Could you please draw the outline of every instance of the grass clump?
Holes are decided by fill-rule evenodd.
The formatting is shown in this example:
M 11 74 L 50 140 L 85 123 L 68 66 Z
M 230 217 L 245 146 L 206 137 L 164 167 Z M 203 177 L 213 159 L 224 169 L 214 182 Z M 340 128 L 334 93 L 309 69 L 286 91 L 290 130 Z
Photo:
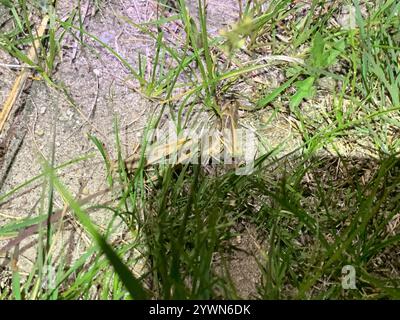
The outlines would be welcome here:
M 49 248 L 57 230 L 40 228 L 39 243 L 49 240 L 47 249 L 40 245 L 34 267 L 22 282 L 18 269 L 12 269 L 11 284 L 0 293 L 1 298 L 28 299 L 126 299 L 131 298 L 188 299 L 246 298 L 269 299 L 398 299 L 400 263 L 395 253 L 399 245 L 399 105 L 399 3 L 391 0 L 361 3 L 355 0 L 347 3 L 314 1 L 307 3 L 276 0 L 267 6 L 257 1 L 249 1 L 241 8 L 237 23 L 217 35 L 209 33 L 206 1 L 197 1 L 198 14 L 194 15 L 183 0 L 160 2 L 156 19 L 140 25 L 124 16 L 119 18 L 153 39 L 152 68 L 146 70 L 142 55 L 138 55 L 138 66 L 132 66 L 111 47 L 76 23 L 74 14 L 62 22 L 56 15 L 43 45 L 44 58 L 35 64 L 24 60 L 21 48 L 25 42 L 31 43 L 35 37 L 24 14 L 24 6 L 5 3 L 14 22 L 14 28 L 0 37 L 2 49 L 31 66 L 50 81 L 55 58 L 62 38 L 55 35 L 79 31 L 81 45 L 89 38 L 115 56 L 129 71 L 145 97 L 161 106 L 150 118 L 133 171 L 128 169 L 121 150 L 118 125 L 116 127 L 117 160 L 112 164 L 106 148 L 96 136 L 90 137 L 104 158 L 108 183 L 114 194 L 114 202 L 105 204 L 79 204 L 64 187 L 51 164 L 46 163 L 42 177 L 50 205 L 53 191 L 63 198 L 66 206 L 84 227 L 92 242 L 75 262 L 67 264 L 64 258 L 53 261 Z M 242 117 L 235 126 L 244 125 L 243 118 L 256 120 L 258 115 L 273 110 L 276 118 L 287 119 L 300 142 L 289 151 L 281 146 L 263 153 L 259 149 L 253 173 L 241 176 L 221 165 L 185 163 L 153 165 L 147 162 L 145 149 L 154 142 L 146 133 L 163 125 L 166 116 L 175 124 L 178 133 L 195 126 L 201 120 L 217 130 L 225 117 L 223 105 L 235 99 Z M 241 251 L 258 266 L 251 292 L 244 292 L 232 263 Z M 46 225 L 40 217 L 46 217 L 44 208 L 41 216 L 0 227 L 0 236 L 10 236 L 36 223 L 49 227 L 53 212 L 51 204 Z M 96 226 L 87 216 L 87 211 L 102 209 L 110 216 L 106 229 Z M 239 225 L 249 226 L 256 251 L 241 247 L 235 240 L 244 234 Z M 356 272 L 356 287 L 349 291 L 343 287 L 344 266 L 352 266 Z M 182 43 L 168 41 L 168 23 L 179 22 Z M 54 286 L 42 286 L 46 264 L 54 267 Z M 115 231 L 122 227 L 129 240 L 115 239 Z M 278 80 L 274 86 L 267 86 L 269 69 Z M 262 124 L 253 121 L 252 127 L 262 128 Z M 13 192 L 0 198 L 4 202 Z

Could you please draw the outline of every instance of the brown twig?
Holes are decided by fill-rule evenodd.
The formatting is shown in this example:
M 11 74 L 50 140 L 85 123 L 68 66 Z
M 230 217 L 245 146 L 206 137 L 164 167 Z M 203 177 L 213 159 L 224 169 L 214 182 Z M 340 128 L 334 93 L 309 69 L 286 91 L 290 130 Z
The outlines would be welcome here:
M 0 249 L 0 253 L 1 252 L 5 253 L 14 247 L 18 245 L 25 239 L 33 235 L 38 232 L 40 228 L 45 228 L 48 222 L 47 220 L 40 223 L 31 226 L 21 230 L 17 237 L 11 240 L 5 245 Z M 79 202 L 80 206 L 87 204 L 92 200 L 100 196 L 105 194 L 110 191 L 110 187 L 105 189 L 97 192 L 85 198 Z M 50 223 L 55 223 L 63 217 L 65 213 L 65 209 L 61 209 L 56 211 L 52 214 L 50 219 Z M 70 210 L 69 206 L 67 210 Z

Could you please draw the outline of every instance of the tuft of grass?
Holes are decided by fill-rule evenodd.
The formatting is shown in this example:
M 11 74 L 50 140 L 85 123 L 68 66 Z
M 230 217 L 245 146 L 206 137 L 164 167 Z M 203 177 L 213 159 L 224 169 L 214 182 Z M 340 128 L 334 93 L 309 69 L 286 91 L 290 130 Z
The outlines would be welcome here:
M 118 17 L 154 40 L 152 66 L 148 75 L 142 55 L 138 55 L 138 66 L 133 66 L 112 48 L 84 29 L 80 15 L 62 21 L 52 13 L 49 32 L 42 44 L 44 54 L 37 64 L 27 61 L 22 48 L 35 39 L 29 20 L 26 1 L 4 2 L 13 20 L 12 30 L 1 35 L 0 41 L 2 48 L 50 79 L 62 37 L 56 37 L 60 28 L 82 44 L 89 38 L 115 56 L 137 81 L 144 96 L 160 105 L 151 115 L 144 133 L 137 165 L 133 173 L 127 167 L 122 153 L 117 120 L 115 126 L 117 159 L 115 169 L 106 150 L 99 138 L 91 136 L 105 163 L 107 181 L 115 196 L 112 204 L 96 204 L 83 208 L 66 189 L 57 175 L 53 164 L 45 162 L 43 173 L 0 197 L 2 202 L 36 180 L 43 179 L 43 198 L 39 216 L 0 226 L 0 237 L 12 237 L 25 228 L 49 220 L 53 212 L 53 192 L 57 192 L 93 241 L 77 260 L 68 264 L 62 258 L 56 267 L 54 287 L 43 288 L 42 283 L 46 276 L 45 266 L 57 263 L 49 252 L 57 238 L 55 230 L 40 230 L 39 243 L 46 237 L 46 251 L 39 246 L 38 257 L 29 275 L 24 278 L 14 269 L 10 287 L 0 297 L 15 299 L 125 299 L 129 298 L 192 299 L 243 298 L 230 263 L 239 250 L 233 240 L 241 233 L 236 227 L 242 223 L 255 226 L 258 252 L 247 256 L 257 262 L 259 273 L 252 299 L 397 299 L 399 295 L 399 266 L 391 252 L 398 249 L 400 239 L 398 222 L 400 173 L 398 128 L 399 124 L 399 29 L 400 5 L 394 0 L 380 0 L 364 8 L 357 0 L 353 1 L 355 25 L 345 28 L 331 22 L 341 16 L 341 7 L 336 0 L 329 5 L 315 0 L 306 8 L 302 2 L 275 0 L 267 8 L 258 1 L 247 1 L 236 24 L 216 36 L 209 35 L 206 1 L 198 0 L 198 17 L 191 16 L 184 0 L 160 3 L 160 12 L 155 20 L 140 25 L 124 17 Z M 147 166 L 145 153 L 152 140 L 147 133 L 163 125 L 162 117 L 167 114 L 176 125 L 177 132 L 195 127 L 199 114 L 208 119 L 221 117 L 221 107 L 232 95 L 239 100 L 236 87 L 250 89 L 242 109 L 247 117 L 273 109 L 276 117 L 289 118 L 302 142 L 291 151 L 281 146 L 256 158 L 254 173 L 247 176 L 237 176 L 231 171 L 207 165 L 189 164 Z M 343 266 L 352 265 L 356 271 L 356 289 L 345 290 L 341 283 Z M 88 210 L 101 210 L 110 214 L 108 227 L 101 232 L 87 214 Z M 283 78 L 275 87 L 262 85 L 253 78 L 264 77 L 272 65 Z M 170 43 L 165 26 L 174 22 L 181 22 L 182 43 Z M 125 243 L 111 240 L 117 227 L 123 227 L 129 238 Z M 345 152 L 344 143 L 359 151 L 356 155 Z M 267 46 L 273 49 L 274 58 L 268 60 Z M 320 84 L 330 80 L 334 85 L 327 89 Z M 323 97 L 328 97 L 328 107 L 320 103 Z

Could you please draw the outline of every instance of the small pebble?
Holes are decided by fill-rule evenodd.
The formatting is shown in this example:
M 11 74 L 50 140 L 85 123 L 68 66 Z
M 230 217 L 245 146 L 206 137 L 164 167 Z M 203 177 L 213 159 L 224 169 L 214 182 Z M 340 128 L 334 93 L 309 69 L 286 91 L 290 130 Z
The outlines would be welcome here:
M 351 5 L 346 5 L 342 10 L 342 14 L 338 17 L 337 22 L 341 25 L 343 29 L 348 30 L 354 29 L 356 28 L 355 11 L 355 7 Z
M 93 71 L 93 72 L 98 78 L 101 74 L 101 71 L 99 69 L 95 68 Z
M 72 110 L 67 110 L 66 113 L 66 115 L 68 119 L 72 119 L 72 118 L 74 114 Z
M 334 90 L 336 86 L 336 81 L 333 79 L 329 77 L 323 77 L 318 80 L 318 84 L 322 89 L 329 90 Z

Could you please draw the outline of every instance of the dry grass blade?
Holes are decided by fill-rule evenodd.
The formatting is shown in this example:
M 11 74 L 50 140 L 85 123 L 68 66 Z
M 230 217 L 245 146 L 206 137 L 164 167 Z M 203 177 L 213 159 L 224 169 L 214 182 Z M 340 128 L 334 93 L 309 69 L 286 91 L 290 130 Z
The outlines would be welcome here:
M 5 124 L 18 98 L 31 71 L 29 68 L 24 68 L 20 73 L 16 79 L 12 88 L 3 106 L 0 115 L 0 133 L 2 132 Z M 45 15 L 37 31 L 37 37 L 30 48 L 28 53 L 28 57 L 30 60 L 35 62 L 37 58 L 36 56 L 37 48 L 39 48 L 40 39 L 45 32 L 47 25 L 49 21 L 49 16 Z

